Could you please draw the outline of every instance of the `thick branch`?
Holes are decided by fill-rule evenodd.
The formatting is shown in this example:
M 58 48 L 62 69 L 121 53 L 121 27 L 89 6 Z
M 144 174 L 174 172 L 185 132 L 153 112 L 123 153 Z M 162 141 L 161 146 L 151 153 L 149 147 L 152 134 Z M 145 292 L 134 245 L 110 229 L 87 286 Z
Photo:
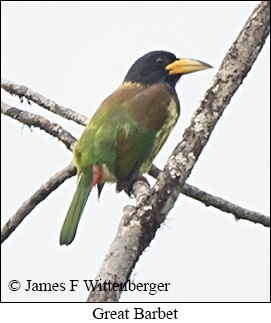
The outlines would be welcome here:
M 1 102 L 1 113 L 6 115 L 31 127 L 37 127 L 51 135 L 59 139 L 69 150 L 73 150 L 73 147 L 76 141 L 76 139 L 69 132 L 65 130 L 59 125 L 51 122 L 45 118 L 41 116 L 25 111 L 18 109 L 14 107 L 11 107 L 5 103 Z
M 72 163 L 57 173 L 52 177 L 35 192 L 29 199 L 25 201 L 22 205 L 17 211 L 8 221 L 1 230 L 1 243 L 6 240 L 9 236 L 19 225 L 32 210 L 52 192 L 56 189 L 67 179 L 75 175 L 76 171 Z
M 236 91 L 246 76 L 258 55 L 269 33 L 270 11 L 270 1 L 264 1 L 259 3 L 226 55 L 210 89 L 206 93 L 204 98 L 195 112 L 190 126 L 185 130 L 182 142 L 178 144 L 159 177 L 155 185 L 143 200 L 135 207 L 126 208 L 124 214 L 121 225 L 96 278 L 106 281 L 125 283 L 128 279 L 139 257 L 154 237 L 157 230 L 173 206 L 180 193 L 200 154 L 207 142 L 217 122 Z M 90 292 L 87 302 L 107 302 L 118 301 L 121 293 L 117 291 L 94 291 Z
M 29 101 L 31 101 L 51 112 L 69 120 L 71 120 L 81 125 L 85 126 L 88 122 L 88 118 L 82 115 L 81 115 L 70 109 L 65 108 L 55 103 L 54 101 L 47 99 L 41 95 L 31 90 L 25 86 L 16 84 L 8 80 L 1 79 L 1 87 L 12 95 L 17 95 L 20 99 L 24 97 Z

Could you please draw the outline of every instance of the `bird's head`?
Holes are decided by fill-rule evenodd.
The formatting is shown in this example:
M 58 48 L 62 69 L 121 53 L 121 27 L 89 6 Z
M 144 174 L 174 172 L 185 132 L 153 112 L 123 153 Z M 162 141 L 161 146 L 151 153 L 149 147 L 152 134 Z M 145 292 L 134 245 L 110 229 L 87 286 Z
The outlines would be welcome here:
M 173 54 L 169 52 L 165 51 L 152 51 L 139 58 L 131 67 L 128 72 L 123 82 L 128 82 L 139 83 L 147 85 L 151 85 L 156 83 L 165 82 L 169 84 L 174 87 L 182 75 L 206 69 L 213 67 L 203 62 L 197 60 L 184 58 L 178 58 Z

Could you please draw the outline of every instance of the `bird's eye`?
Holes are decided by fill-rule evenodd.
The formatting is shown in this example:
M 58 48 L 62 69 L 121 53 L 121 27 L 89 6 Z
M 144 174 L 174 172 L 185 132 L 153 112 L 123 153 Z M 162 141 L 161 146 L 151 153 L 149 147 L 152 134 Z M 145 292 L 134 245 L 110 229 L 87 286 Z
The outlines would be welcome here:
M 164 65 L 164 59 L 160 57 L 159 56 L 156 60 L 156 62 L 160 65 Z

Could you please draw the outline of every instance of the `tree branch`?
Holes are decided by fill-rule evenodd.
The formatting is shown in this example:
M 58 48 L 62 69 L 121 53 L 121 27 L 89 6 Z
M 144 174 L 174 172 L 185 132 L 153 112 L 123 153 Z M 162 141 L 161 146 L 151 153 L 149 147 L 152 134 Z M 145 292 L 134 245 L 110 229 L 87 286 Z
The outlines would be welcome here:
M 63 143 L 64 143 L 67 148 L 72 151 L 76 142 L 76 138 L 72 136 L 69 132 L 65 130 L 59 125 L 51 122 L 45 118 L 41 116 L 25 111 L 12 107 L 5 103 L 1 101 L 1 113 L 2 113 L 22 123 L 27 125 L 31 128 L 33 126 L 38 128 L 59 139 Z
M 9 236 L 20 224 L 31 211 L 42 201 L 51 193 L 56 189 L 67 179 L 75 175 L 76 171 L 72 163 L 66 167 L 62 170 L 57 173 L 52 177 L 45 183 L 27 200 L 26 200 L 13 216 L 8 220 L 1 230 L 1 243 L 6 240 Z
M 201 152 L 208 141 L 215 126 L 232 97 L 246 76 L 257 57 L 269 33 L 270 25 L 270 1 L 263 1 L 258 4 L 234 43 L 229 50 L 224 59 L 211 87 L 207 91 L 199 106 L 195 112 L 190 126 L 185 130 L 182 141 L 178 144 L 158 178 L 156 184 L 150 191 L 146 190 L 146 195 L 136 207 L 130 207 L 125 209 L 122 221 L 115 238 L 96 277 L 97 280 L 126 283 L 138 259 L 154 237 L 157 230 L 165 219 L 179 195 Z M 90 292 L 87 302 L 111 302 L 119 300 L 122 291 L 99 291 L 95 290 Z
M 237 220 L 242 219 L 251 221 L 255 223 L 261 224 L 267 227 L 270 227 L 270 217 L 267 216 L 259 212 L 252 211 L 244 208 L 236 204 L 230 202 L 222 198 L 212 195 L 197 188 L 189 184 L 185 184 L 181 192 L 185 195 L 202 202 L 207 206 L 212 206 L 222 211 L 233 214 Z
M 37 93 L 31 90 L 27 87 L 23 85 L 19 85 L 7 80 L 1 78 L 1 87 L 12 95 L 17 95 L 21 100 L 24 96 L 28 101 L 32 101 L 41 107 L 66 119 L 71 120 L 81 125 L 86 126 L 89 120 L 88 118 L 70 109 L 65 108 L 57 104 L 53 101 L 48 99 Z
M 249 210 L 242 207 L 236 204 L 230 202 L 222 198 L 215 196 L 200 189 L 187 183 L 185 183 L 181 191 L 181 193 L 189 197 L 199 201 L 207 206 L 212 206 L 224 212 L 230 213 L 234 215 L 237 220 L 242 219 L 251 221 L 255 223 L 261 224 L 267 227 L 270 227 L 270 217 L 267 216 L 258 212 Z M 151 169 L 148 173 L 156 179 L 161 172 L 156 166 L 152 165 Z

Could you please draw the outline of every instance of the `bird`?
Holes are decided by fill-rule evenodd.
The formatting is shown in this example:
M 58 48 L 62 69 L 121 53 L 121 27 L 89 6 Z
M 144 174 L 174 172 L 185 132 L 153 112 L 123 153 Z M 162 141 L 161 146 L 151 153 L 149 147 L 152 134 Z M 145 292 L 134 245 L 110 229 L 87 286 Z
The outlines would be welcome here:
M 135 179 L 148 172 L 154 159 L 162 147 L 176 123 L 180 114 L 180 105 L 175 87 L 182 75 L 211 68 L 212 66 L 199 60 L 184 58 L 177 58 L 172 52 L 157 50 L 148 53 L 137 59 L 128 71 L 122 84 L 102 102 L 84 130 L 73 151 L 75 165 L 78 177 L 78 184 L 60 233 L 60 245 L 69 245 L 74 240 L 79 222 L 91 190 L 97 185 L 98 189 L 98 195 L 100 196 L 104 183 L 109 182 L 116 183 L 116 191 L 119 192 L 128 188 Z

